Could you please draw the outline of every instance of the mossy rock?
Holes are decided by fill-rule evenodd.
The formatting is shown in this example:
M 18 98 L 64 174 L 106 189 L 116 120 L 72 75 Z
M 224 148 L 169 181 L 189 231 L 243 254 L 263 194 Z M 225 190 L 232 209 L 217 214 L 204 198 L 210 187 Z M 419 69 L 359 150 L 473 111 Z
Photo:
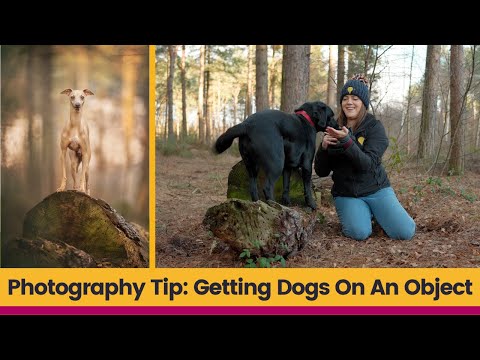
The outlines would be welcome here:
M 108 204 L 103 200 L 93 198 L 81 192 L 75 191 L 65 191 L 54 193 L 47 197 L 28 212 L 25 217 L 23 227 L 23 238 L 30 239 L 42 238 L 54 242 L 62 242 L 84 251 L 93 257 L 98 262 L 109 262 L 114 267 L 148 267 L 148 237 L 143 233 L 139 231 L 136 225 L 129 223 Z
M 233 166 L 228 177 L 228 181 L 227 198 L 233 198 L 245 200 L 251 200 L 249 189 L 249 176 L 243 161 L 243 160 Z M 292 171 L 290 182 L 290 193 L 291 205 L 305 206 L 305 202 L 303 182 L 300 168 Z M 276 202 L 281 202 L 281 199 L 283 191 L 283 176 L 280 176 L 274 187 L 274 194 Z M 257 187 L 260 200 L 266 201 L 262 190 L 265 179 L 265 175 L 262 169 L 260 169 L 257 180 Z M 315 200 L 316 198 L 316 193 L 312 192 Z

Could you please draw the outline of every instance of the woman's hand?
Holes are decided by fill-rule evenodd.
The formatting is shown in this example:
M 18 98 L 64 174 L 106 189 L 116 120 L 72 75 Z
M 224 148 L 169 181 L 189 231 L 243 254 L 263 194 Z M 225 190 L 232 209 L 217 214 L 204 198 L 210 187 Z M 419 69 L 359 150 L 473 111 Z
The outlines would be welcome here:
M 346 137 L 349 133 L 348 129 L 344 126 L 343 126 L 341 130 L 337 130 L 331 127 L 327 127 L 326 130 L 326 134 L 327 134 L 331 137 L 335 138 L 336 139 L 342 139 Z
M 330 134 L 326 133 L 325 134 L 323 138 L 321 146 L 325 151 L 329 145 L 336 145 L 338 142 L 337 138 L 334 137 L 329 135 Z

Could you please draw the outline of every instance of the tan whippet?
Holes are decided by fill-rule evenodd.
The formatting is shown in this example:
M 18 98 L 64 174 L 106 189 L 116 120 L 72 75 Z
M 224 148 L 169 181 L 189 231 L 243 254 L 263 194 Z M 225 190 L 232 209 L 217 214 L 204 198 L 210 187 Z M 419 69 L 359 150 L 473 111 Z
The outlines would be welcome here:
M 70 97 L 70 115 L 69 119 L 65 124 L 62 130 L 60 140 L 62 175 L 61 185 L 56 191 L 64 191 L 66 186 L 67 177 L 66 173 L 67 169 L 67 162 L 66 155 L 67 149 L 70 149 L 69 154 L 71 162 L 71 174 L 73 179 L 74 189 L 90 194 L 89 183 L 89 164 L 91 156 L 91 150 L 89 138 L 89 131 L 87 122 L 82 117 L 83 106 L 86 96 L 90 95 L 94 95 L 93 92 L 87 89 L 81 90 L 74 90 L 67 88 L 60 93 L 65 94 Z M 77 188 L 77 174 L 80 163 L 82 163 L 82 169 L 79 186 Z

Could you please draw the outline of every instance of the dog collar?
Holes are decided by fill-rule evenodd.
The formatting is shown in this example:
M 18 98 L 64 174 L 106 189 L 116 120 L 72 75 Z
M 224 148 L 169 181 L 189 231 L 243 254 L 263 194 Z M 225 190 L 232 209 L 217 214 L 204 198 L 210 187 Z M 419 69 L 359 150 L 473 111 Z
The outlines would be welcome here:
M 303 110 L 295 112 L 296 114 L 301 115 L 315 128 L 316 128 L 314 123 L 311 119 L 309 115 Z

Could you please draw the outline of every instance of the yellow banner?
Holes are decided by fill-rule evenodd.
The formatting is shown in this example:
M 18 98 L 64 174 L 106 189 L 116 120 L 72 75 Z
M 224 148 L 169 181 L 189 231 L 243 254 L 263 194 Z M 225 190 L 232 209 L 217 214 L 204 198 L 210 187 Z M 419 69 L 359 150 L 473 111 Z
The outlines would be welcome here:
M 0 306 L 200 306 L 339 306 L 480 306 L 480 269 L 320 269 L 227 269 L 0 269 Z

